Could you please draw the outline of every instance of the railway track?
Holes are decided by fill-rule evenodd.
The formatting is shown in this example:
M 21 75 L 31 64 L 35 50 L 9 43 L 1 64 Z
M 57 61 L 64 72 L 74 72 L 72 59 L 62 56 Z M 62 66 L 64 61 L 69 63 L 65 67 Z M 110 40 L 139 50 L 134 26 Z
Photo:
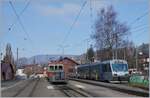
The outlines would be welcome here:
M 29 84 L 30 83 L 27 83 L 32 81 L 30 80 L 27 82 L 26 82 L 24 86 L 20 89 L 19 90 L 18 92 L 13 95 L 13 97 L 17 97 Z
M 34 85 L 33 88 L 28 97 L 32 97 L 34 90 L 35 92 L 36 87 L 38 84 L 40 80 L 39 78 Z
M 38 78 L 38 80 L 34 79 L 30 80 L 14 95 L 12 96 L 15 97 L 31 97 L 33 92 L 34 91 L 39 80 Z
M 55 88 L 58 89 L 68 97 L 93 97 L 87 93 L 80 90 L 74 87 L 70 87 L 70 86 L 66 84 L 67 85 L 55 85 Z
M 140 96 L 144 97 L 148 97 L 149 95 L 148 91 L 138 88 L 130 87 L 129 88 L 128 84 L 125 83 L 121 84 L 117 84 L 109 83 L 99 82 L 91 80 L 76 79 L 71 79 L 69 80 L 76 81 L 88 84 L 98 86 L 109 88 L 113 90 L 118 91 L 124 93 L 126 93 L 130 95 Z

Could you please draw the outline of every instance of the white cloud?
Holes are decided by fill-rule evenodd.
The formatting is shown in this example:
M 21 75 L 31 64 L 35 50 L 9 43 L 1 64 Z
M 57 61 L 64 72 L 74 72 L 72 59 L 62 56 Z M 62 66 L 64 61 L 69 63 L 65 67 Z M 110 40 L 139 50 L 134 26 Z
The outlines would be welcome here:
M 45 4 L 45 3 L 40 4 L 38 3 L 33 3 L 32 7 L 33 7 L 35 11 L 36 11 L 42 16 L 49 17 L 53 17 L 51 18 L 55 17 L 56 21 L 57 19 L 64 23 L 68 24 L 69 27 L 73 22 L 80 9 L 82 4 L 80 3 L 81 4 L 73 3 L 65 2 L 67 3 L 60 2 L 56 2 L 58 3 L 53 4 L 49 2 L 50 3 Z M 77 21 L 75 25 L 75 26 L 79 26 L 81 22 Z
M 92 5 L 95 11 L 98 11 L 102 8 L 104 8 L 111 4 L 111 2 L 107 0 L 93 0 Z
M 38 12 L 42 15 L 47 16 L 56 16 L 63 17 L 61 16 L 65 17 L 63 16 L 67 17 L 66 16 L 74 15 L 79 11 L 80 7 L 79 5 L 71 3 L 63 3 L 62 6 L 58 6 L 60 7 L 52 5 L 45 4 L 47 5 L 43 4 L 37 4 L 34 6 Z
M 83 1 L 79 3 L 67 2 L 54 2 L 56 3 L 52 2 L 35 2 L 33 3 L 33 7 L 40 15 L 50 17 L 55 17 L 55 19 L 62 19 L 62 21 L 64 21 L 69 25 L 71 25 L 73 22 L 81 7 L 83 3 Z M 93 16 L 95 13 L 95 16 L 97 12 L 100 8 L 105 7 L 109 4 L 111 3 L 106 0 L 93 0 L 92 2 L 93 12 Z M 80 18 L 81 17 L 86 14 L 85 18 L 89 16 L 86 15 L 91 14 L 89 12 L 90 2 L 88 1 L 86 5 L 82 11 L 81 14 Z M 78 27 L 79 26 L 84 24 L 84 21 L 77 21 L 75 25 L 76 26 Z

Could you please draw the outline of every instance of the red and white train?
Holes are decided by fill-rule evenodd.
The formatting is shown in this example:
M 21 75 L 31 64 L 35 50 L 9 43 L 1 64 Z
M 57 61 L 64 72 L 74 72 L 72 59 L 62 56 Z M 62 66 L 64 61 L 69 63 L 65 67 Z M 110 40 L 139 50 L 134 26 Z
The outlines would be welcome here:
M 62 82 L 67 83 L 67 81 L 64 70 L 64 65 L 62 64 L 50 64 L 52 63 L 48 64 L 47 73 L 47 75 L 48 81 L 52 83 L 57 82 Z

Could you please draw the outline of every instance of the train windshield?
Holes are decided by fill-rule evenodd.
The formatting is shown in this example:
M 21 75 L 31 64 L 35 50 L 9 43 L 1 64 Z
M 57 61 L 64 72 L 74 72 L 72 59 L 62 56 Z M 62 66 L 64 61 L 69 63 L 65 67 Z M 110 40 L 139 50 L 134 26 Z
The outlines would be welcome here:
M 53 71 L 54 70 L 54 66 L 49 66 L 49 71 Z
M 120 71 L 125 71 L 123 72 L 128 71 L 128 69 L 127 64 L 112 64 L 112 67 L 113 71 L 119 72 Z

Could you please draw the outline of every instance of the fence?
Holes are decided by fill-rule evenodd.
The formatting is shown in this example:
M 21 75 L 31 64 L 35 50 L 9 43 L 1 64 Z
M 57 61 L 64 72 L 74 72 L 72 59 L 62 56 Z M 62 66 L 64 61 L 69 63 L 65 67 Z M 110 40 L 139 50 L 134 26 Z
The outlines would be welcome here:
M 130 77 L 130 79 L 129 84 L 132 85 L 140 87 L 149 88 L 149 82 L 148 77 L 146 80 L 145 76 L 134 75 Z

